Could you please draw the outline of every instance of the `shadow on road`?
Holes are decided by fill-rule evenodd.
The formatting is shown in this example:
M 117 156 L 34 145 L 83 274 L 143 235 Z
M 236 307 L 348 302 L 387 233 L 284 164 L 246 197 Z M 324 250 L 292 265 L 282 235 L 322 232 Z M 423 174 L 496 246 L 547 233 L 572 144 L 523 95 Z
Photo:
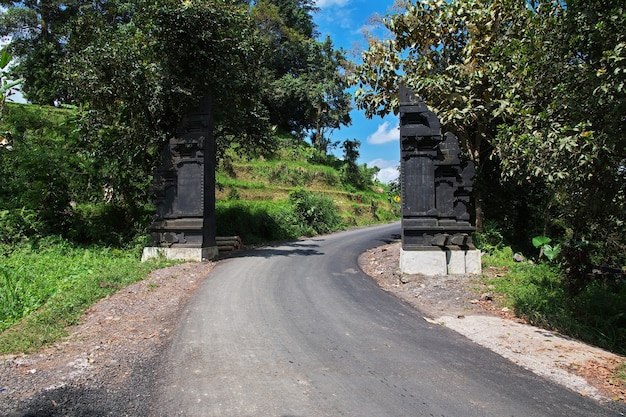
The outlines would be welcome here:
M 319 248 L 319 244 L 313 244 L 300 241 L 295 241 L 291 242 L 285 242 L 266 247 L 247 249 L 240 251 L 221 254 L 218 259 L 243 258 L 259 257 L 266 258 L 281 256 L 319 256 L 325 254 L 315 248 Z
M 144 414 L 143 407 L 136 408 L 129 405 L 128 400 L 121 392 L 112 393 L 106 389 L 88 389 L 77 387 L 63 387 L 57 389 L 41 392 L 18 410 L 8 415 L 9 417 L 93 417 L 107 415 L 127 415 L 128 411 Z M 128 408 L 135 408 L 133 411 Z

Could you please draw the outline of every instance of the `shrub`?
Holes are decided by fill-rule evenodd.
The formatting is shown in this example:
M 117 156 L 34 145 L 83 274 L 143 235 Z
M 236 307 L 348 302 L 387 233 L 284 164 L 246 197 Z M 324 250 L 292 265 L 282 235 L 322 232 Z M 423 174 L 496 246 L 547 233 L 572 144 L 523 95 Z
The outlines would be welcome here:
M 240 236 L 244 244 L 256 244 L 264 242 L 288 239 L 297 237 L 296 231 L 289 227 L 289 223 L 282 220 L 289 217 L 289 208 L 279 204 L 264 202 L 247 202 L 235 200 L 217 202 L 216 206 L 217 236 Z
M 330 232 L 341 227 L 342 221 L 337 208 L 332 200 L 322 194 L 310 192 L 302 189 L 291 193 L 289 198 L 296 219 L 300 227 L 311 235 Z

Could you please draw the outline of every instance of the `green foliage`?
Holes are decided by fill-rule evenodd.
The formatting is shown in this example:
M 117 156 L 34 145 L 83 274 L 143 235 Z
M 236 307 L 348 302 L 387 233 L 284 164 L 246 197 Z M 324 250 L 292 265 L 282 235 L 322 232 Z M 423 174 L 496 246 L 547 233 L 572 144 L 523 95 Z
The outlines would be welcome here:
M 137 249 L 125 250 L 115 250 L 104 248 L 79 248 L 62 239 L 48 239 L 35 246 L 24 244 L 17 246 L 10 255 L 4 257 L 0 272 L 0 353 L 32 351 L 53 342 L 65 334 L 65 327 L 76 323 L 83 310 L 96 301 L 129 284 L 145 277 L 150 270 L 165 266 L 164 261 L 143 263 L 139 261 L 139 253 Z
M 333 201 L 329 198 L 320 193 L 315 193 L 302 189 L 290 193 L 289 199 L 298 225 L 302 230 L 306 231 L 305 235 L 315 235 L 330 232 L 338 229 L 342 223 L 341 218 Z
M 86 244 L 97 243 L 120 245 L 132 240 L 138 234 L 143 233 L 150 220 L 147 211 L 150 207 L 137 204 L 130 206 L 123 204 L 123 199 L 116 197 L 106 179 L 100 176 L 101 161 L 82 149 L 82 144 L 77 134 L 75 122 L 76 111 L 29 105 L 8 104 L 1 129 L 9 132 L 12 141 L 11 151 L 0 151 L 0 174 L 4 180 L 0 184 L 0 244 L 11 245 L 29 239 L 35 240 L 50 234 L 60 234 L 73 241 Z
M 217 236 L 240 236 L 245 244 L 252 245 L 261 243 L 295 238 L 300 236 L 290 223 L 283 220 L 290 217 L 290 211 L 288 205 L 261 201 L 252 202 L 248 201 L 230 200 L 232 201 L 220 201 L 216 204 L 217 232 Z
M 258 96 L 258 66 L 252 65 L 258 58 L 259 50 L 247 9 L 239 1 L 208 1 L 141 3 L 129 10 L 126 4 L 113 2 L 107 10 L 87 9 L 72 20 L 66 59 L 59 74 L 67 84 L 71 99 L 81 110 L 79 124 L 83 149 L 100 161 L 99 176 L 111 189 L 118 202 L 129 206 L 146 204 L 149 199 L 150 174 L 159 162 L 164 141 L 173 135 L 182 116 L 204 98 L 211 95 L 214 112 L 216 140 L 220 143 L 240 144 L 243 148 L 269 150 L 273 148 L 269 141 L 267 118 Z
M 11 139 L 12 146 L 10 151 L 0 151 L 0 176 L 4 179 L 0 184 L 0 206 L 4 211 L 2 218 L 3 232 L 0 233 L 3 244 L 18 241 L 31 233 L 38 234 L 45 234 L 52 230 L 63 230 L 66 218 L 63 212 L 70 207 L 70 201 L 78 196 L 72 192 L 82 189 L 82 177 L 81 158 L 73 152 L 72 145 L 75 138 L 68 134 L 70 126 L 62 126 L 67 120 L 68 116 L 65 112 L 52 109 L 39 109 L 32 112 L 25 106 L 12 104 L 7 107 L 2 122 L 2 128 Z M 24 222 L 33 223 L 29 226 L 24 226 Z
M 568 282 L 564 279 L 565 273 L 558 264 L 552 263 L 535 264 L 528 262 L 517 263 L 512 260 L 513 252 L 509 246 L 483 256 L 483 266 L 486 271 L 494 267 L 500 272 L 488 280 L 487 284 L 496 286 L 496 292 L 506 295 L 502 300 L 507 306 L 512 307 L 517 315 L 528 320 L 531 324 L 558 331 L 562 333 L 621 354 L 626 353 L 626 318 L 623 311 L 623 307 L 626 300 L 626 286 L 619 283 L 604 282 L 597 280 L 590 283 L 576 295 L 571 295 Z
M 562 223 L 572 241 L 588 239 L 602 247 L 598 254 L 602 263 L 620 267 L 626 263 L 624 255 L 624 240 L 615 237 L 625 235 L 625 191 L 623 115 L 626 110 L 626 57 L 625 53 L 626 35 L 623 1 L 596 2 L 568 1 L 564 4 L 543 2 L 525 26 L 516 31 L 516 42 L 498 51 L 496 57 L 503 65 L 508 75 L 503 81 L 509 86 L 510 96 L 518 98 L 508 103 L 511 111 L 498 135 L 497 155 L 502 162 L 503 174 L 544 181 L 552 197 L 548 214 L 552 221 Z
M 42 222 L 37 211 L 33 210 L 21 209 L 0 210 L 0 245 L 5 251 L 9 250 L 11 246 L 26 240 L 31 237 L 39 237 L 44 235 L 47 229 L 46 225 Z
M 346 92 L 348 85 L 344 73 L 348 63 L 343 50 L 335 50 L 331 40 L 327 38 L 322 42 L 316 40 L 315 27 L 311 13 L 316 10 L 310 0 L 266 0 L 253 3 L 252 17 L 257 26 L 257 36 L 262 42 L 264 50 L 260 64 L 264 69 L 262 75 L 258 80 L 263 93 L 263 101 L 269 112 L 270 120 L 279 130 L 304 136 L 305 132 L 312 132 L 312 139 L 315 145 L 325 153 L 329 147 L 328 131 L 350 123 L 350 94 Z
M 557 244 L 553 246 L 551 245 L 552 239 L 546 236 L 537 236 L 532 239 L 532 243 L 535 248 L 540 249 L 539 259 L 541 256 L 545 256 L 551 261 L 555 260 L 559 254 L 561 250 L 561 245 Z
M 492 255 L 504 249 L 505 243 L 505 239 L 495 223 L 487 221 L 483 230 L 484 231 L 474 233 L 473 237 L 473 241 L 478 249 L 485 253 Z
M 78 106 L 82 112 L 79 122 L 84 149 L 100 161 L 99 174 L 113 189 L 115 197 L 130 205 L 147 202 L 146 180 L 158 161 L 163 142 L 172 135 L 180 118 L 203 98 L 211 95 L 214 107 L 215 134 L 219 155 L 234 144 L 238 144 L 240 153 L 256 157 L 270 155 L 277 147 L 270 134 L 270 126 L 302 136 L 311 129 L 321 141 L 328 131 L 349 123 L 350 96 L 344 74 L 346 63 L 345 53 L 334 48 L 330 39 L 318 43 L 312 16 L 316 8 L 310 0 L 269 0 L 258 2 L 243 2 L 236 0 L 137 2 L 133 4 L 115 0 L 102 5 L 54 2 L 11 4 L 0 15 L 0 34 L 12 36 L 11 49 L 21 58 L 18 72 L 26 78 L 25 90 L 29 99 L 37 103 L 64 103 Z
M 601 262 L 618 268 L 626 264 L 626 211 L 624 119 L 626 98 L 626 21 L 623 2 L 548 1 L 524 2 L 505 0 L 482 2 L 475 0 L 398 2 L 404 12 L 387 16 L 382 23 L 393 36 L 383 40 L 371 39 L 354 74 L 356 103 L 370 116 L 398 111 L 397 89 L 400 82 L 414 89 L 438 114 L 445 130 L 452 130 L 460 139 L 477 169 L 475 187 L 477 228 L 482 229 L 482 216 L 500 211 L 499 204 L 517 216 L 504 213 L 490 219 L 499 221 L 507 238 L 514 237 L 514 243 L 523 245 L 538 233 L 550 233 L 562 240 L 591 240 L 599 248 L 597 255 Z M 498 191 L 506 189 L 505 182 L 518 190 L 508 201 L 497 198 Z
M 9 69 L 12 59 L 12 57 L 7 48 L 3 48 L 0 52 L 0 95 L 1 93 L 0 102 L 0 117 L 2 116 L 7 98 L 13 93 L 13 89 L 19 86 L 24 81 L 23 79 L 11 80 L 10 78 Z M 0 146 L 6 148 L 7 144 L 0 145 Z
M 343 149 L 343 163 L 341 169 L 341 176 L 343 183 L 357 190 L 364 190 L 373 185 L 373 181 L 374 175 L 378 172 L 378 168 L 367 168 L 367 165 L 358 166 L 357 161 L 359 157 L 359 147 L 362 144 L 356 139 L 346 139 L 341 146 Z
M 152 207 L 145 207 L 138 209 L 134 212 L 130 211 L 128 207 L 113 203 L 103 203 L 94 204 L 78 204 L 67 213 L 69 218 L 67 224 L 66 237 L 74 242 L 82 244 L 89 244 L 110 245 L 116 247 L 124 246 L 138 237 L 145 231 L 146 226 L 150 224 L 154 211 Z

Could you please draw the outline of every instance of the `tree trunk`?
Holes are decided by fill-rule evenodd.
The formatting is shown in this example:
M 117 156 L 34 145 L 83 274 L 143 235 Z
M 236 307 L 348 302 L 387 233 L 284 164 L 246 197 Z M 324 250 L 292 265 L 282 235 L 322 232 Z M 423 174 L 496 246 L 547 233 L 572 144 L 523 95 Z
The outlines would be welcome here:
M 475 168 L 475 172 L 474 183 L 481 174 L 483 170 L 482 164 L 483 162 L 481 156 L 481 150 L 484 138 L 484 128 L 481 123 L 477 123 L 477 127 L 473 142 L 473 149 L 470 150 Z M 479 182 L 478 187 L 473 187 L 475 214 L 475 220 L 476 232 L 480 233 L 484 230 L 483 194 L 481 189 L 481 185 Z
M 484 229 L 484 221 L 483 206 L 482 193 L 479 188 L 474 188 L 473 191 L 475 202 L 474 204 L 475 208 L 475 224 L 477 233 L 482 233 Z

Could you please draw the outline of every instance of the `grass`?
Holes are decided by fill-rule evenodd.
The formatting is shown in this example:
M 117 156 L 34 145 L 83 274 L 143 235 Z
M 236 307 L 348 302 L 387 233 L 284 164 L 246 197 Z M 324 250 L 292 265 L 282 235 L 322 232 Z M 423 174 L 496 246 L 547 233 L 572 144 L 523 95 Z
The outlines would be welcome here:
M 622 283 L 617 285 L 598 281 L 594 281 L 578 294 L 571 296 L 567 289 L 567 285 L 564 279 L 564 273 L 558 264 L 544 262 L 540 263 L 524 262 L 518 263 L 512 260 L 513 254 L 510 248 L 506 247 L 492 252 L 483 257 L 483 267 L 487 270 L 495 267 L 500 273 L 486 279 L 488 285 L 494 285 L 496 292 L 503 294 L 502 303 L 515 311 L 516 315 L 525 319 L 532 324 L 557 331 L 561 333 L 620 354 L 626 354 L 626 286 Z
M 317 188 L 320 189 L 331 187 L 339 187 L 341 184 L 340 177 L 337 170 L 327 166 L 309 164 L 303 161 L 261 160 L 253 160 L 255 161 L 237 162 L 232 164 L 229 168 L 230 172 L 235 172 L 238 180 L 277 186 Z
M 132 283 L 143 279 L 151 270 L 165 266 L 172 262 L 158 261 L 142 263 L 137 250 L 117 250 L 106 248 L 84 248 L 76 247 L 65 241 L 61 240 L 43 247 L 36 247 L 26 244 L 22 245 L 4 258 L 0 274 L 0 353 L 19 352 L 31 352 L 56 341 L 65 336 L 67 326 L 77 323 L 85 309 L 100 299 Z

